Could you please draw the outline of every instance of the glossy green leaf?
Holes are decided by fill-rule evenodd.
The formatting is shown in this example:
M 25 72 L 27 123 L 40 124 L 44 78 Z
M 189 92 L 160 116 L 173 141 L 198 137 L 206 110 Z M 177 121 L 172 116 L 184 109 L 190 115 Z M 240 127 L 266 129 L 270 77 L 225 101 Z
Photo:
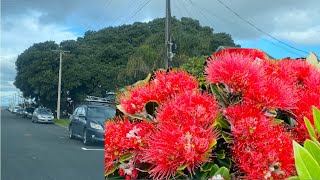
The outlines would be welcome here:
M 222 167 L 213 175 L 215 176 L 220 175 L 226 180 L 230 179 L 230 175 L 229 171 L 226 167 Z
M 320 148 L 316 143 L 312 141 L 307 139 L 304 143 L 304 147 L 312 156 L 316 161 L 318 164 L 319 166 L 320 164 Z
M 231 165 L 231 159 L 230 158 L 226 158 L 224 159 L 217 159 L 220 167 L 223 166 L 229 169 L 230 169 Z
M 136 115 L 129 114 L 125 111 L 121 105 L 118 105 L 116 106 L 118 110 L 122 112 L 122 113 L 128 117 L 135 119 L 137 119 L 145 121 L 152 121 L 152 117 L 148 116 L 148 114 L 145 114 L 144 116 L 141 114 L 134 114 Z
M 229 134 L 223 131 L 221 131 L 221 134 L 224 140 L 228 143 L 230 143 L 233 139 L 233 137 Z
M 205 173 L 201 173 L 200 178 L 200 180 L 206 180 L 210 177 L 208 177 L 208 172 L 203 172 Z
M 224 159 L 225 157 L 225 151 L 226 150 L 222 149 L 218 151 L 216 155 L 218 159 Z
M 293 177 L 290 177 L 284 180 L 300 180 L 299 177 L 295 176 L 291 176 Z
M 316 67 L 320 67 L 319 64 L 319 62 L 316 55 L 312 52 L 309 52 L 311 53 L 307 56 L 306 61 L 310 64 Z
M 311 138 L 315 144 L 319 147 L 320 147 L 320 142 L 316 139 L 313 137 L 311 137 Z
M 213 165 L 217 165 L 215 163 L 211 162 L 208 162 L 204 163 L 201 167 L 201 171 L 206 172 L 211 171 L 211 169 L 215 166 Z
M 113 173 L 117 170 L 120 164 L 118 163 L 117 165 L 113 166 L 110 170 L 105 172 L 105 176 L 108 176 Z
M 214 175 L 219 169 L 218 165 L 216 163 L 212 168 L 209 174 L 209 177 L 215 176 Z
M 177 168 L 178 171 L 182 171 L 190 164 L 186 163 L 184 164 L 183 164 Z
M 227 118 L 225 118 L 221 115 L 220 114 L 217 120 L 216 120 L 214 125 L 217 126 L 218 124 L 219 128 L 227 129 L 230 129 L 230 125 L 228 121 L 225 119 Z
M 217 140 L 215 139 L 210 143 L 208 148 L 210 149 L 217 144 Z
M 308 151 L 300 145 L 297 142 L 293 141 L 294 151 L 294 155 L 296 167 L 297 172 L 300 179 L 320 179 L 320 168 L 317 162 L 316 161 Z
M 123 155 L 119 158 L 119 162 L 123 162 L 128 161 L 133 158 L 133 154 L 131 153 L 127 153 Z
M 304 121 L 305 123 L 310 136 L 311 137 L 316 138 L 316 135 L 312 125 L 309 120 L 308 118 L 304 117 Z
M 317 108 L 313 106 L 313 114 L 314 122 L 316 129 L 319 135 L 320 133 L 320 112 Z

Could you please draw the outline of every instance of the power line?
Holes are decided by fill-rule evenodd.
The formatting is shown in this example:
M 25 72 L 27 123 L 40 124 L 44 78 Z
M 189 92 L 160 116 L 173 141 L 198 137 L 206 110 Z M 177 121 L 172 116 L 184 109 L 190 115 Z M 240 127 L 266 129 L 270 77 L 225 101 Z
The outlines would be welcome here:
M 106 19 L 105 18 L 103 13 L 100 17 L 99 19 L 98 17 L 97 25 L 95 27 L 101 28 L 101 26 L 102 22 Z M 109 0 L 104 8 L 107 9 L 111 3 L 112 1 L 113 0 Z
M 252 23 L 245 19 L 229 7 L 220 0 L 216 0 L 220 3 L 226 8 L 234 14 L 239 18 L 246 22 L 247 23 L 251 26 L 253 27 L 264 34 L 273 39 L 279 42 L 280 43 L 285 45 L 289 47 L 298 51 L 299 51 L 303 52 L 307 54 L 309 53 L 305 51 L 294 47 L 276 38 L 265 32 L 256 26 Z
M 202 11 L 198 11 L 198 9 L 197 9 L 193 6 L 193 7 L 196 12 L 197 13 L 202 15 L 206 20 L 209 25 L 210 22 L 206 16 Z M 192 5 L 193 5 L 192 2 L 191 0 L 187 1 Z M 214 28 L 214 27 L 213 26 L 213 28 Z
M 135 12 L 129 17 L 124 21 L 122 22 L 120 26 L 124 25 L 126 23 L 131 19 L 139 12 L 152 0 L 147 0 L 144 4 L 137 9 L 136 12 Z
M 191 13 L 190 13 L 183 2 L 183 1 L 178 0 L 179 3 L 182 4 L 183 7 L 189 16 L 190 17 L 192 17 Z
M 224 22 L 226 22 L 230 24 L 235 25 L 239 28 L 243 30 L 245 30 L 249 33 L 249 31 L 248 31 L 244 28 L 238 24 L 232 21 L 231 21 L 228 19 L 223 18 L 212 12 L 212 11 L 202 7 L 190 0 L 189 0 L 192 4 L 194 6 L 205 12 Z M 253 33 L 250 33 L 252 35 L 256 37 L 259 37 L 263 40 L 267 42 L 284 50 L 291 53 L 299 56 L 304 56 L 302 55 L 297 53 L 285 47 L 281 46 L 278 44 L 277 44 L 270 40 L 263 37 L 261 37 L 258 35 L 252 32 Z

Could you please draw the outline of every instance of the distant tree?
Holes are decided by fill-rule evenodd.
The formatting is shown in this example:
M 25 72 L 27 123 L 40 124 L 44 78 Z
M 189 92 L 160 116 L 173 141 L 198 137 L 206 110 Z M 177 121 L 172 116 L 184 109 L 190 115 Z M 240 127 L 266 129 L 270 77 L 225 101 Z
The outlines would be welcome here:
M 157 68 L 163 67 L 165 51 L 164 38 L 164 18 L 159 18 L 147 23 L 136 22 L 130 25 L 126 25 L 115 27 L 109 27 L 96 31 L 88 31 L 81 37 L 76 40 L 67 40 L 60 43 L 61 48 L 70 52 L 63 55 L 62 77 L 62 101 L 65 101 L 68 96 L 76 104 L 83 100 L 86 95 L 104 96 L 106 91 L 114 91 L 125 86 L 145 78 L 147 74 Z M 59 45 L 52 41 L 40 43 L 36 43 L 19 55 L 16 63 L 17 73 L 14 85 L 22 91 L 24 96 L 35 98 L 42 104 L 48 107 L 55 108 L 57 96 L 58 73 L 59 65 L 59 54 L 50 50 L 58 49 Z M 177 52 L 173 59 L 173 67 L 179 67 L 186 63 L 187 65 L 182 66 L 190 71 L 188 64 L 197 63 L 196 59 L 210 54 L 215 51 L 218 46 L 237 46 L 229 35 L 225 33 L 215 33 L 212 28 L 205 26 L 201 26 L 198 21 L 190 18 L 182 18 L 180 19 L 172 18 L 173 29 L 172 30 L 172 36 L 177 46 Z M 195 73 L 200 72 L 195 69 Z M 66 106 L 66 102 L 61 105 Z

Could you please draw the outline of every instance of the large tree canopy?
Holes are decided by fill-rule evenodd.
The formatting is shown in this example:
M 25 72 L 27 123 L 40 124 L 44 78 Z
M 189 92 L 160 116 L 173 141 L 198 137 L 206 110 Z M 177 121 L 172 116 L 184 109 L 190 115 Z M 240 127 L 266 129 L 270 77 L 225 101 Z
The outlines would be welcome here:
M 77 102 L 81 101 L 85 95 L 105 96 L 106 91 L 113 91 L 126 85 L 131 84 L 144 77 L 150 72 L 155 69 L 163 66 L 163 62 L 165 49 L 164 40 L 164 18 L 160 18 L 146 23 L 137 22 L 131 25 L 125 25 L 117 27 L 111 27 L 105 28 L 99 31 L 87 31 L 83 37 L 80 37 L 76 40 L 67 40 L 60 43 L 61 49 L 71 51 L 63 55 L 62 80 L 62 100 L 66 99 L 67 95 Z M 48 41 L 41 43 L 37 43 L 31 46 L 18 56 L 16 63 L 17 74 L 14 85 L 22 91 L 24 96 L 36 98 L 42 104 L 49 107 L 55 107 L 57 96 L 57 92 L 59 61 L 59 53 L 51 51 L 59 48 L 59 45 L 52 41 Z M 200 25 L 198 21 L 190 18 L 181 18 L 180 20 L 172 17 L 172 23 L 173 27 L 172 32 L 173 39 L 178 48 L 176 54 L 173 59 L 173 64 L 176 68 L 188 62 L 190 58 L 206 55 L 210 55 L 219 46 L 236 46 L 230 35 L 225 33 L 215 33 L 213 29 L 209 27 Z

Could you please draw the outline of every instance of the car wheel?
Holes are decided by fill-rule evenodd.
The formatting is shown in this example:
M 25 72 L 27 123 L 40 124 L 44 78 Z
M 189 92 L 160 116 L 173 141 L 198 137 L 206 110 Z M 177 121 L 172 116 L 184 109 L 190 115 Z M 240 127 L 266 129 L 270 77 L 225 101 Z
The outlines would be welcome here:
M 72 130 L 71 125 L 69 128 L 69 137 L 70 139 L 74 139 L 75 137 Z
M 87 131 L 88 130 L 84 129 L 83 134 L 83 144 L 86 145 L 90 145 L 91 141 L 90 137 L 88 136 Z

